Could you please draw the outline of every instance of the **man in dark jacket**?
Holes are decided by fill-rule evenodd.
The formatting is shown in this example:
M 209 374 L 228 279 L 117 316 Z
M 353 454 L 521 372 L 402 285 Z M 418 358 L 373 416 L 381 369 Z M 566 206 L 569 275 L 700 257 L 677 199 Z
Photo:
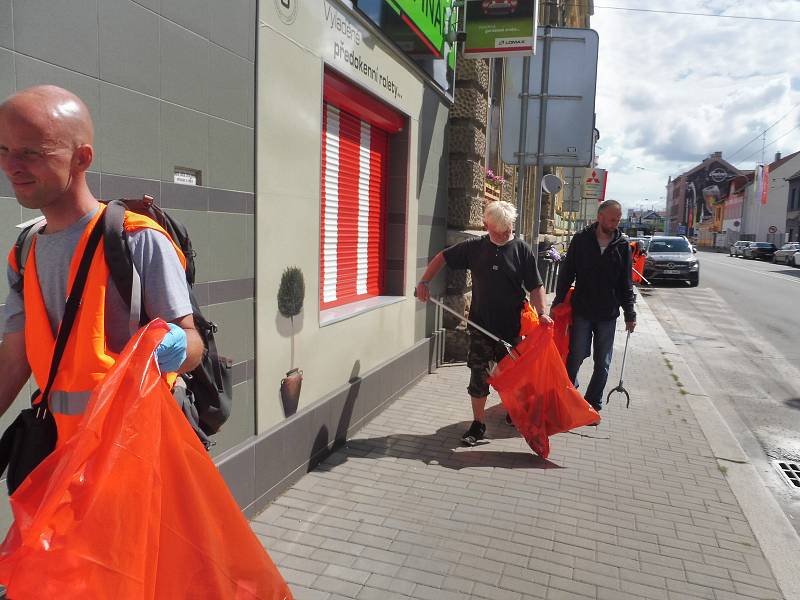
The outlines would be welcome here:
M 623 213 L 620 203 L 614 200 L 606 200 L 599 205 L 596 222 L 576 234 L 570 243 L 565 260 L 561 261 L 557 286 L 553 307 L 562 302 L 574 281 L 575 287 L 572 297 L 573 322 L 570 335 L 570 349 L 566 365 L 569 377 L 578 387 L 577 376 L 583 360 L 593 353 L 594 363 L 593 374 L 584 395 L 588 403 L 597 410 L 601 410 L 603 395 L 611 364 L 616 324 L 622 306 L 627 332 L 633 332 L 636 325 L 636 314 L 634 310 L 634 295 L 631 277 L 632 256 L 628 239 L 617 229 Z

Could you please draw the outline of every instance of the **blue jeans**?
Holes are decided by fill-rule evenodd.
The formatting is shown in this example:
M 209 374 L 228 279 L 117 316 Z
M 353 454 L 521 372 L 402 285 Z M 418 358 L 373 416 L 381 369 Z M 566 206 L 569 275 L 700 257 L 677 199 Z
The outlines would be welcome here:
M 578 387 L 577 376 L 582 363 L 589 355 L 593 354 L 594 366 L 592 376 L 583 398 L 599 411 L 602 405 L 604 389 L 607 381 L 612 358 L 616 324 L 616 319 L 604 321 L 591 321 L 574 314 L 570 335 L 570 348 L 566 366 L 569 377 L 576 387 Z

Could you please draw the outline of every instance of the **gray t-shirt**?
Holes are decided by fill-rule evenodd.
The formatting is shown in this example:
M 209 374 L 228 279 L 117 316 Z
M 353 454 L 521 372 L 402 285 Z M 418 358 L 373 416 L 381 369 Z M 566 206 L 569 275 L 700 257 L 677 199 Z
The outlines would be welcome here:
M 163 233 L 150 229 L 144 229 L 127 235 L 133 262 L 141 278 L 143 293 L 143 309 L 150 318 L 160 317 L 168 322 L 193 313 L 184 271 L 170 240 Z M 67 229 L 54 233 L 37 234 L 35 249 L 37 274 L 51 327 L 54 335 L 63 316 L 67 294 L 67 283 L 72 256 L 83 232 L 95 213 L 87 215 Z M 130 311 L 109 277 L 105 306 L 105 326 L 108 347 L 113 352 L 120 352 L 130 338 L 129 325 Z M 22 295 L 11 288 L 8 296 L 5 309 L 6 320 L 4 331 L 8 333 L 23 331 L 25 323 L 24 303 Z M 8 286 L 13 286 L 21 277 L 7 266 Z

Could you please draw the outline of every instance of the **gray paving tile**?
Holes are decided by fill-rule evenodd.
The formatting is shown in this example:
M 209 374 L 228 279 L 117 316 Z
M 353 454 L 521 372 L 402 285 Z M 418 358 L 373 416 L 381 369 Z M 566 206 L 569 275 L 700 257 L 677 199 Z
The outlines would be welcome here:
M 774 577 L 686 401 L 678 392 L 652 338 L 656 324 L 645 310 L 637 332 L 638 351 L 626 367 L 626 383 L 640 392 L 629 410 L 611 403 L 603 412 L 604 422 L 593 437 L 566 434 L 551 437 L 550 469 L 534 457 L 513 430 L 505 426 L 496 395 L 491 395 L 487 420 L 492 440 L 482 448 L 460 448 L 458 438 L 469 415 L 463 392 L 469 373 L 462 367 L 443 367 L 407 390 L 342 448 L 274 501 L 251 525 L 301 598 L 376 598 L 577 599 L 629 600 L 635 598 L 674 600 L 779 597 Z

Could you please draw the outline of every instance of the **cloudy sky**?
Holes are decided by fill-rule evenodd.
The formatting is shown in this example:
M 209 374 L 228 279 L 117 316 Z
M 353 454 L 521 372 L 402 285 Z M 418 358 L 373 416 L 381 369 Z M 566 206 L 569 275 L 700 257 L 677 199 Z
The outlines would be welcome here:
M 795 44 L 800 35 L 800 0 L 762 0 L 755 2 L 716 0 L 595 0 L 597 6 L 590 22 L 601 38 L 597 93 L 597 117 L 601 138 L 598 144 L 599 166 L 609 171 L 606 197 L 620 200 L 626 208 L 663 206 L 668 175 L 678 175 L 715 151 L 723 151 L 723 158 L 740 168 L 752 168 L 762 155 L 761 133 L 780 119 L 767 133 L 765 155 L 769 163 L 778 150 L 785 155 L 800 149 L 800 63 Z M 602 6 L 627 7 L 712 14 L 795 19 L 795 23 L 621 11 Z

